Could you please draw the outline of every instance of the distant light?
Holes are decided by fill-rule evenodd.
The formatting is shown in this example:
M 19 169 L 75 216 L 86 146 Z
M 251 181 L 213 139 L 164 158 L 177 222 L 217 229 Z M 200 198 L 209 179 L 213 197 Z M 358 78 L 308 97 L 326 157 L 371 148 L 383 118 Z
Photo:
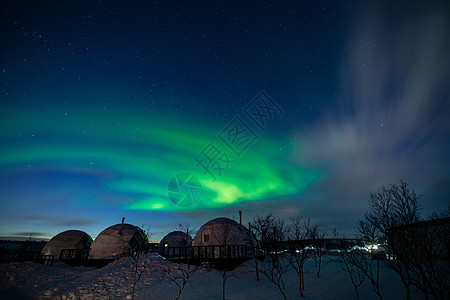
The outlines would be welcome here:
M 367 244 L 366 247 L 367 250 L 377 250 L 379 249 L 379 245 L 377 244 Z

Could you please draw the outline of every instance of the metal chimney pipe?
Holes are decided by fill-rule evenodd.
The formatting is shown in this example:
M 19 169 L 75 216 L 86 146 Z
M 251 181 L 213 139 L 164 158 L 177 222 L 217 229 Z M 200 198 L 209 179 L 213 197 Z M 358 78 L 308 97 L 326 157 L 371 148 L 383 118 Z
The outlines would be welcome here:
M 125 217 L 122 217 L 122 224 L 124 224 Z
M 242 211 L 239 211 L 239 220 L 240 220 L 239 224 L 242 225 Z

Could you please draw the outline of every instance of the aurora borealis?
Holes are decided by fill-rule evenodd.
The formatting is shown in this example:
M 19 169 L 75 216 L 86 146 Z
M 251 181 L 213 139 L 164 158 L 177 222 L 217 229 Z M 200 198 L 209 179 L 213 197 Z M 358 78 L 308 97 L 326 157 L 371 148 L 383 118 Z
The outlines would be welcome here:
M 127 222 L 140 226 L 151 225 L 157 239 L 182 222 L 198 227 L 211 218 L 221 216 L 236 217 L 238 209 L 244 211 L 244 220 L 273 211 L 288 218 L 297 215 L 309 217 L 325 229 L 335 227 L 349 232 L 366 208 L 367 195 L 379 187 L 404 179 L 422 195 L 424 213 L 447 208 L 450 183 L 449 67 L 450 61 L 449 6 L 444 2 L 410 3 L 406 9 L 400 5 L 320 2 L 315 3 L 293 2 L 278 4 L 267 2 L 172 2 L 66 1 L 9 1 L 2 5 L 0 23 L 1 106 L 0 117 L 0 236 L 30 236 L 48 238 L 64 230 L 79 229 L 95 236 L 102 230 L 126 217 Z M 178 174 L 193 174 L 201 185 L 201 193 L 194 205 L 175 205 L 168 194 Z M 258 105 L 266 123 L 262 126 L 248 108 L 263 91 L 272 101 L 272 110 Z M 203 154 L 203 159 L 211 158 L 209 174 L 198 160 Z M 232 150 L 226 143 L 227 138 L 241 148 Z M 180 193 L 196 192 L 184 185 Z
M 255 200 L 297 192 L 316 179 L 318 175 L 303 168 L 286 163 L 275 164 L 272 160 L 281 162 L 287 154 L 278 148 L 272 147 L 278 141 L 265 141 L 264 151 L 251 148 L 243 158 L 236 157 L 230 168 L 215 180 L 206 174 L 200 169 L 196 170 L 194 156 L 215 137 L 213 131 L 194 126 L 188 126 L 182 122 L 171 124 L 163 120 L 141 121 L 138 127 L 132 127 L 136 114 L 130 119 L 116 114 L 110 119 L 92 121 L 85 113 L 82 117 L 76 116 L 47 117 L 48 121 L 40 129 L 34 124 L 44 116 L 33 116 L 28 113 L 26 121 L 16 118 L 14 127 L 20 131 L 18 141 L 4 133 L 5 140 L 10 139 L 12 144 L 20 146 L 2 156 L 1 163 L 7 170 L 9 166 L 24 166 L 28 172 L 35 172 L 49 177 L 68 172 L 75 176 L 95 176 L 100 180 L 105 191 L 129 201 L 122 206 L 127 209 L 162 210 L 179 210 L 176 206 L 171 205 L 167 198 L 167 182 L 180 171 L 190 171 L 197 175 L 206 192 L 210 191 L 212 195 L 204 196 L 197 205 L 188 209 L 209 208 L 218 208 L 244 200 Z M 70 118 L 70 124 L 82 124 L 87 121 L 86 126 L 74 128 L 64 126 L 65 118 Z M 96 127 L 88 123 L 100 125 Z M 252 180 L 246 181 L 249 176 Z
M 239 157 L 227 151 L 233 160 L 227 170 L 213 179 L 196 166 L 195 156 L 212 141 L 219 145 L 217 136 L 222 128 L 181 120 L 171 122 L 153 117 L 149 118 L 136 112 L 129 116 L 113 113 L 100 117 L 83 112 L 64 114 L 52 111 L 46 117 L 41 111 L 35 114 L 28 112 L 24 118 L 15 115 L 10 126 L 15 129 L 14 134 L 2 130 L 2 137 L 14 150 L 4 152 L 0 162 L 8 175 L 7 182 L 15 184 L 13 188 L 4 185 L 2 189 L 10 191 L 12 197 L 32 198 L 36 196 L 29 194 L 29 180 L 45 187 L 36 187 L 46 195 L 46 204 L 51 211 L 63 197 L 66 209 L 84 209 L 101 205 L 121 210 L 166 211 L 209 209 L 218 209 L 234 205 L 244 201 L 254 201 L 288 195 L 295 195 L 319 178 L 319 172 L 314 172 L 284 161 L 290 150 L 288 144 L 283 151 L 283 141 L 272 140 L 262 135 Z M 198 177 L 202 187 L 202 195 L 196 205 L 181 207 L 173 204 L 168 197 L 168 183 L 173 176 L 188 171 Z M 31 203 L 30 210 L 39 209 L 42 203 Z M 8 210 L 15 205 L 8 204 Z

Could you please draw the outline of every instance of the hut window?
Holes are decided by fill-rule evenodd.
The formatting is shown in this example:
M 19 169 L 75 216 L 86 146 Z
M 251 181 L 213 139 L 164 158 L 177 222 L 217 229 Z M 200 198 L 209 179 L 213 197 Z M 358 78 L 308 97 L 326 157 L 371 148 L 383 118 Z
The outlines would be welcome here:
M 203 243 L 209 243 L 210 241 L 210 234 L 208 233 L 203 233 Z
M 168 247 L 169 243 L 168 241 L 164 241 L 164 247 Z

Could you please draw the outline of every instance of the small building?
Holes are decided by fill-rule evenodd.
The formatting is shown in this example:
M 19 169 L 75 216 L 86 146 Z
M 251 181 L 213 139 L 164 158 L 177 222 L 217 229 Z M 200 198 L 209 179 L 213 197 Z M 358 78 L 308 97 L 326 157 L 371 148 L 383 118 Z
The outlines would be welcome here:
M 147 237 L 143 230 L 137 226 L 131 225 L 132 224 L 121 223 L 109 227 L 101 232 L 96 238 L 92 244 L 89 259 L 96 260 L 107 260 L 116 259 L 120 257 L 136 255 L 136 254 L 148 252 L 149 246 L 149 242 Z
M 421 257 L 429 255 L 434 259 L 438 259 L 449 260 L 450 238 L 450 217 L 435 219 L 417 222 L 411 224 L 394 227 L 388 230 L 388 249 L 399 258 L 404 259 L 410 259 L 411 256 L 421 256 Z
M 235 221 L 228 218 L 220 217 L 209 221 L 202 226 L 200 228 L 194 237 L 192 250 L 195 257 L 207 259 L 236 259 L 241 260 L 251 258 L 252 255 L 249 240 L 248 231 L 246 228 Z
M 192 237 L 185 232 L 179 231 L 173 231 L 162 238 L 158 246 L 158 253 L 163 256 L 172 258 L 173 257 L 186 257 L 190 252 L 190 248 L 192 244 Z
M 192 237 L 188 234 L 186 232 L 178 231 L 173 231 L 163 237 L 158 245 L 158 248 L 169 247 L 188 247 L 192 245 Z
M 40 255 L 46 255 L 53 256 L 57 259 L 59 259 L 62 252 L 62 250 L 68 250 L 83 251 L 88 252 L 92 244 L 92 237 L 86 233 L 82 231 L 78 230 L 67 230 L 56 235 L 50 240 L 46 244 L 42 250 Z
M 249 241 L 246 228 L 230 218 L 220 217 L 209 221 L 202 226 L 200 228 L 196 234 L 193 241 L 193 246 L 201 246 L 224 245 L 248 245 L 248 241 Z

